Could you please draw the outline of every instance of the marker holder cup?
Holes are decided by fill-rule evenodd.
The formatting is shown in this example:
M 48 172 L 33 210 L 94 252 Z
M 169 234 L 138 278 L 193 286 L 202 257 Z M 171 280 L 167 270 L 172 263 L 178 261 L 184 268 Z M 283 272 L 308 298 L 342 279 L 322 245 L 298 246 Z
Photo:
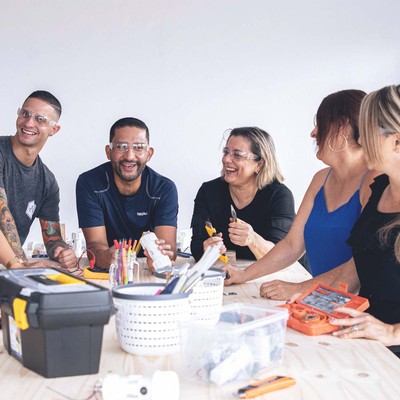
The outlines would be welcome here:
M 164 284 L 144 284 L 123 285 L 113 288 L 112 293 L 114 305 L 117 310 L 115 319 L 118 339 L 123 350 L 141 356 L 162 356 L 180 351 L 180 341 L 179 322 L 188 320 L 190 316 L 189 296 L 191 293 L 155 295 L 159 290 L 164 288 Z
M 117 253 L 114 262 L 110 265 L 109 274 L 109 281 L 112 287 L 125 284 L 132 283 L 139 283 L 139 263 L 135 253 L 128 254 L 128 251 L 126 251 L 122 254 Z

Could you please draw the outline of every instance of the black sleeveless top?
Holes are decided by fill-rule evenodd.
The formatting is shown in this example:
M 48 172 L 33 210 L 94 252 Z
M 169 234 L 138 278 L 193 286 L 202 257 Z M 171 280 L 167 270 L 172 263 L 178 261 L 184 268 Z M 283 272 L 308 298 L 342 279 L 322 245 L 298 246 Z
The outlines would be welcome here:
M 367 312 L 382 321 L 389 324 L 400 323 L 400 265 L 395 258 L 394 251 L 394 244 L 397 236 L 400 232 L 399 226 L 392 230 L 386 243 L 381 243 L 377 234 L 380 228 L 386 225 L 400 215 L 400 213 L 381 213 L 376 209 L 382 194 L 389 183 L 388 175 L 379 175 L 371 186 L 372 194 L 366 206 L 361 214 L 352 231 L 348 243 L 352 248 L 357 271 L 361 286 L 359 295 L 368 298 L 370 302 L 370 307 Z

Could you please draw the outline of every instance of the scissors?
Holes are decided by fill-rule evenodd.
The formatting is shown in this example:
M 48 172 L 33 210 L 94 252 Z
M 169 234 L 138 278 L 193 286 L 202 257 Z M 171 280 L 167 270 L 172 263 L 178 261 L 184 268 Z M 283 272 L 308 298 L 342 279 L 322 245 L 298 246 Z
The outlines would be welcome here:
M 207 232 L 210 237 L 217 236 L 216 230 L 212 225 L 210 220 L 208 219 L 206 219 L 205 224 L 205 228 Z M 224 254 L 223 254 L 219 256 L 219 260 L 223 262 L 223 263 L 227 263 L 228 261 L 228 257 Z

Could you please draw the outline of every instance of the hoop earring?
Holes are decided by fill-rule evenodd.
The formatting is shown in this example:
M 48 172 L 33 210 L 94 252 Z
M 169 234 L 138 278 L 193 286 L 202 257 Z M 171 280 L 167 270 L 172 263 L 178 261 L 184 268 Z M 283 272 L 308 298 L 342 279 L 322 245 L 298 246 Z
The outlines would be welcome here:
M 348 141 L 345 135 L 341 133 L 338 133 L 337 136 L 342 136 L 344 139 L 344 145 L 341 149 L 337 149 L 333 148 L 332 143 L 332 137 L 329 138 L 328 142 L 328 146 L 330 150 L 334 152 L 339 153 L 345 150 L 348 144 Z

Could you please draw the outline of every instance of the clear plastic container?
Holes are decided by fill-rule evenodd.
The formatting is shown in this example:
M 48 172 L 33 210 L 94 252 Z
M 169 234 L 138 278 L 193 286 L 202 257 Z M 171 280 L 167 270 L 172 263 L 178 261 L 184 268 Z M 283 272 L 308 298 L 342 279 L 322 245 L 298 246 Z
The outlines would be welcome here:
M 183 374 L 188 379 L 214 383 L 220 385 L 227 383 L 233 380 L 246 380 L 253 379 L 258 372 L 274 367 L 282 363 L 283 357 L 288 311 L 282 308 L 263 307 L 238 303 L 223 306 L 218 321 L 214 324 L 205 325 L 203 320 L 196 318 L 180 323 L 182 348 Z

